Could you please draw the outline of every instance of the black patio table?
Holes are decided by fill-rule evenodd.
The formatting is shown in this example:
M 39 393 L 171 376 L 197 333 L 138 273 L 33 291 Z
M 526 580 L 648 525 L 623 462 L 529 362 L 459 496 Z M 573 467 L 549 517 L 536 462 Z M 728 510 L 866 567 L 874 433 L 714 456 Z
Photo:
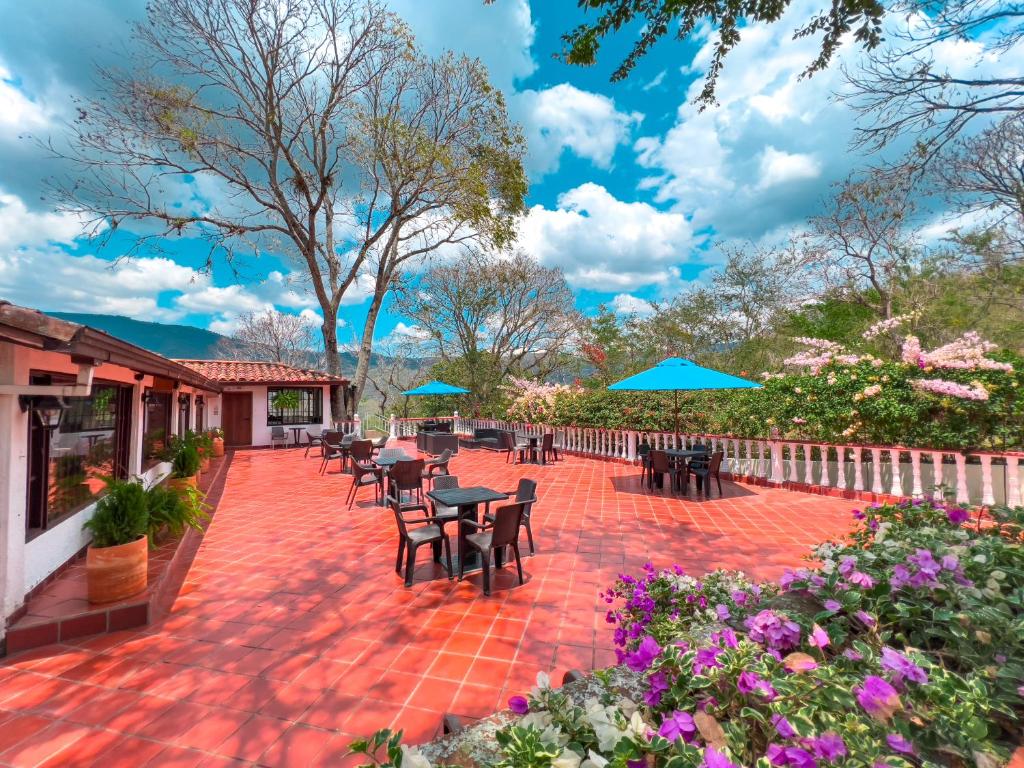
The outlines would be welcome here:
M 688 449 L 663 449 L 667 456 L 671 459 L 684 461 L 691 458 L 704 457 L 709 456 L 709 451 L 705 449 L 698 450 Z M 663 478 L 660 476 L 655 480 L 652 472 L 651 480 L 657 488 L 663 487 Z M 645 461 L 649 459 L 645 458 Z
M 388 456 L 382 457 L 379 455 L 372 458 L 373 463 L 382 468 L 389 468 L 400 461 L 409 461 L 414 459 L 404 453 L 396 456 Z
M 453 573 L 458 573 L 459 565 L 465 557 L 465 571 L 483 568 L 479 553 L 475 549 L 467 557 L 466 552 L 465 538 L 468 528 L 462 524 L 462 519 L 467 518 L 479 523 L 479 504 L 509 499 L 508 495 L 482 486 L 472 487 L 431 490 L 426 495 L 440 505 L 457 508 L 459 532 L 457 554 L 453 561 Z M 496 551 L 496 559 L 502 556 Z
M 540 464 L 542 465 L 546 463 L 538 445 L 539 436 L 525 433 L 516 433 L 517 440 L 524 439 L 530 443 L 528 449 L 530 457 L 529 461 L 523 461 L 522 463 Z
M 291 426 L 290 428 L 293 434 L 293 447 L 301 447 L 300 440 L 300 436 L 302 432 L 308 429 L 308 425 L 302 425 L 298 426 Z

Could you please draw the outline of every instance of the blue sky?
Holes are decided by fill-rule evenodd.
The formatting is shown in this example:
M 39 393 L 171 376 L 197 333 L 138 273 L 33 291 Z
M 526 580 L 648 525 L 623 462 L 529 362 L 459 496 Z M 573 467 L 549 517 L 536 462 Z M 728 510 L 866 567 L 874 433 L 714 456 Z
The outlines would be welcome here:
M 816 3 L 795 0 L 789 15 L 773 27 L 747 27 L 720 80 L 718 107 L 699 112 L 691 103 L 709 58 L 706 34 L 684 44 L 663 40 L 624 83 L 610 84 L 608 75 L 628 49 L 633 30 L 604 46 L 601 63 L 591 68 L 571 67 L 553 59 L 561 34 L 583 18 L 573 2 L 501 0 L 487 6 L 481 0 L 390 0 L 428 51 L 438 53 L 448 48 L 482 58 L 529 138 L 530 210 L 520 226 L 519 246 L 544 264 L 561 267 L 576 292 L 578 307 L 589 314 L 603 301 L 622 313 L 648 310 L 648 302 L 666 300 L 712 274 L 721 260 L 719 243 L 781 242 L 813 214 L 833 183 L 872 160 L 849 151 L 854 115 L 831 96 L 845 86 L 837 66 L 808 80 L 799 76 L 815 53 L 815 40 L 792 41 L 792 31 Z M 0 37 L 0 297 L 43 309 L 105 312 L 229 331 L 239 313 L 269 307 L 312 316 L 317 304 L 285 262 L 270 256 L 243 260 L 234 272 L 219 261 L 210 275 L 198 272 L 208 253 L 204 243 L 188 238 L 165 241 L 161 252 L 145 252 L 130 261 L 119 260 L 130 245 L 130 234 L 121 233 L 102 251 L 81 237 L 81 222 L 72 215 L 53 213 L 41 179 L 61 170 L 39 150 L 38 141 L 60 135 L 62 122 L 72 114 L 74 99 L 91 95 L 94 67 L 121 59 L 130 21 L 143 15 L 143 0 L 50 0 L 42 5 L 8 1 Z M 1017 52 L 978 64 L 984 43 L 953 41 L 935 50 L 939 62 L 965 73 L 979 66 L 1017 72 L 1022 66 Z M 356 291 L 342 307 L 342 343 L 361 330 L 366 300 Z M 402 319 L 386 309 L 377 326 L 378 338 L 407 328 Z M 856 66 L 858 51 L 847 45 L 840 59 Z

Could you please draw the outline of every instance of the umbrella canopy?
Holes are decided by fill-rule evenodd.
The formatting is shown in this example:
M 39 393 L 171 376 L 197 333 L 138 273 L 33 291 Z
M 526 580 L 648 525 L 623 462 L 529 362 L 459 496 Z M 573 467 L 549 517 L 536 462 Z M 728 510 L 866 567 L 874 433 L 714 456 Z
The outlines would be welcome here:
M 760 384 L 698 365 L 689 360 L 681 358 L 667 358 L 654 367 L 609 386 L 608 390 L 619 391 L 671 391 L 675 393 L 675 430 L 678 434 L 679 415 L 678 392 L 683 391 L 760 388 Z
M 413 389 L 401 393 L 407 396 L 459 395 L 462 394 L 468 394 L 469 390 L 442 382 L 434 380 Z

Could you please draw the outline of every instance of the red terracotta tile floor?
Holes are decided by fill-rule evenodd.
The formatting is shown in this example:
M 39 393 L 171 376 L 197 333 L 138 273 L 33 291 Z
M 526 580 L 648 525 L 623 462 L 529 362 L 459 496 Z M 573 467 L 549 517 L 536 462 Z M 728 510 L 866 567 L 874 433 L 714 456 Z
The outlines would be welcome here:
M 0 764 L 13 766 L 220 765 L 303 766 L 339 763 L 350 739 L 384 726 L 402 725 L 411 743 L 433 738 L 444 712 L 480 717 L 502 707 L 510 695 L 528 689 L 541 669 L 559 681 L 564 670 L 607 666 L 615 660 L 599 594 L 622 570 L 637 572 L 648 559 L 660 567 L 678 563 L 695 574 L 719 567 L 742 568 L 755 578 L 776 578 L 786 566 L 797 565 L 812 544 L 847 531 L 853 501 L 725 482 L 725 496 L 704 500 L 643 492 L 637 467 L 573 457 L 548 466 L 506 465 L 501 455 L 483 451 L 463 452 L 450 465 L 463 484 L 510 490 L 522 476 L 539 480 L 538 500 L 533 518 L 538 554 L 524 559 L 525 585 L 519 587 L 511 567 L 498 574 L 491 597 L 483 596 L 479 572 L 452 583 L 422 550 L 413 588 L 406 589 L 394 571 L 396 532 L 391 512 L 372 505 L 372 488 L 364 488 L 351 512 L 343 502 L 351 480 L 335 469 L 320 477 L 317 460 L 293 450 L 237 452 L 233 458 L 218 509 L 168 616 L 151 626 L 46 647 L 0 660 Z

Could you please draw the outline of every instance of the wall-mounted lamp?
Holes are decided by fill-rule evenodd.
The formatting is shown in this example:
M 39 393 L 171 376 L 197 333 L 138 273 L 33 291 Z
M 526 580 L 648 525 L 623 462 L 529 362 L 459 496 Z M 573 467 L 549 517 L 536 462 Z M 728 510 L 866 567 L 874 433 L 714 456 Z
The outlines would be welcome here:
M 180 406 L 187 406 L 189 403 L 190 395 L 186 393 L 182 393 L 178 395 L 178 402 Z
M 26 412 L 30 411 L 34 413 L 42 425 L 53 431 L 58 428 L 64 412 L 69 406 L 67 402 L 59 397 L 51 395 L 21 395 L 18 400 L 22 410 Z
M 144 405 L 148 405 L 151 402 L 155 401 L 155 397 L 151 391 L 147 390 L 143 392 L 141 397 L 141 401 Z
M 204 396 L 202 395 L 196 395 L 195 398 L 195 404 L 198 406 L 203 406 L 205 402 Z

